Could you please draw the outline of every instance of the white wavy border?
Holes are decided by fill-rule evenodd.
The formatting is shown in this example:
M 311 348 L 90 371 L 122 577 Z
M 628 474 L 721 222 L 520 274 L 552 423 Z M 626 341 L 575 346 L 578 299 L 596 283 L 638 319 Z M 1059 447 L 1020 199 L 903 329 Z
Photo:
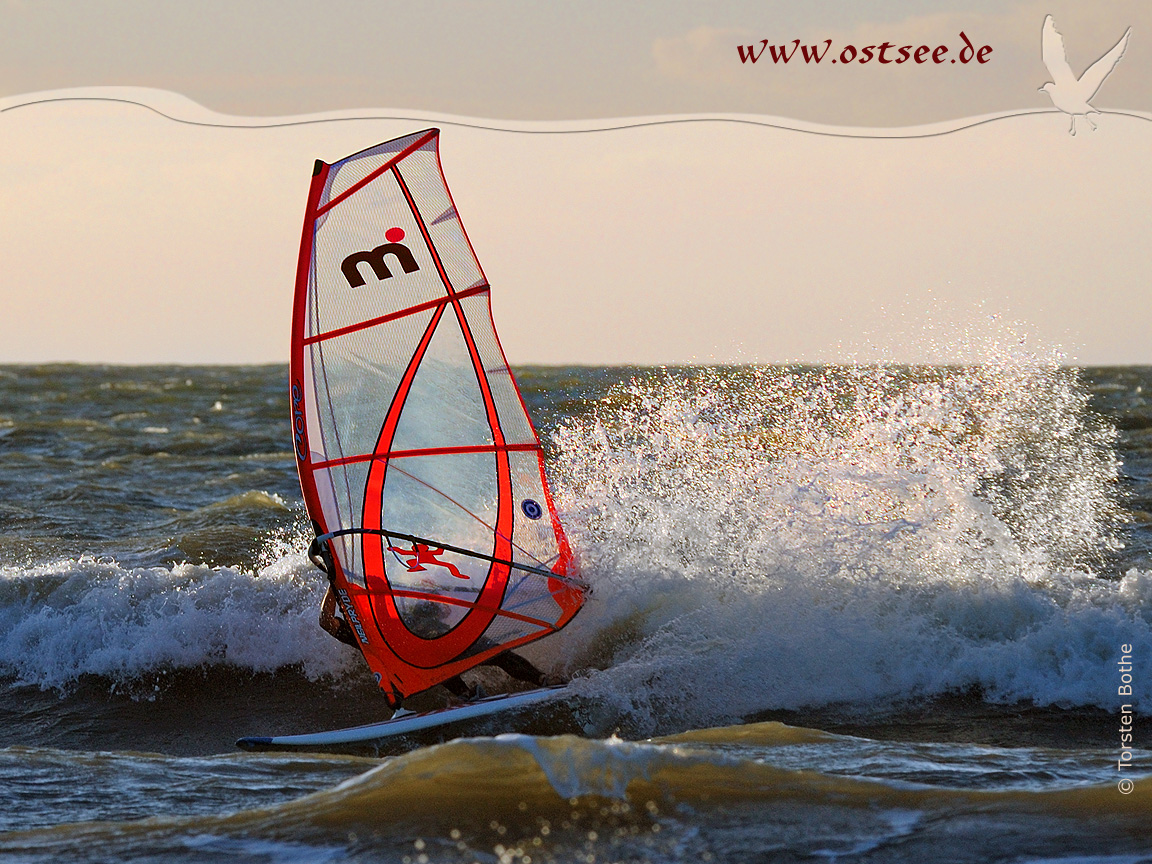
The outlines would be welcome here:
M 140 107 L 171 121 L 199 127 L 268 129 L 342 122 L 375 121 L 406 121 L 481 130 L 536 135 L 579 134 L 694 123 L 729 123 L 785 130 L 820 136 L 871 139 L 914 139 L 940 136 L 1009 118 L 1039 114 L 1062 114 L 1057 108 L 1019 109 L 911 127 L 856 127 L 827 125 L 767 115 L 743 114 L 688 114 L 557 121 L 533 121 L 501 120 L 404 109 L 367 109 L 328 111 L 302 115 L 250 117 L 217 113 L 176 92 L 153 88 L 104 86 L 73 88 L 36 92 L 0 99 L 0 114 L 37 106 L 73 102 L 118 103 Z M 1152 113 L 1123 110 L 1101 110 L 1102 114 L 1131 117 L 1152 122 Z

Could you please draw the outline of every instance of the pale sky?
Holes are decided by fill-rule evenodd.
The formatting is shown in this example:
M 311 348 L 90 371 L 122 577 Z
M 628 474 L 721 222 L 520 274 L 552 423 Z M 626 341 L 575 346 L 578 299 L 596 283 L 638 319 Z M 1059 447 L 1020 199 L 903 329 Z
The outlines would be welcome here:
M 564 3 L 535 0 L 225 0 L 0 0 L 0 96 L 77 86 L 143 86 L 176 91 L 215 111 L 244 115 L 295 114 L 338 109 L 405 108 L 481 117 L 544 120 L 691 113 L 757 113 L 839 125 L 909 125 L 1049 105 L 1036 89 L 1046 78 L 1039 51 L 1041 23 L 1050 12 L 1066 37 L 1069 60 L 1078 73 L 1113 45 L 1128 25 L 1136 35 L 1123 69 L 1100 93 L 1098 106 L 1152 111 L 1152 47 L 1152 10 L 1146 0 L 957 0 L 859 0 L 821 3 L 772 0 L 570 0 Z M 965 66 L 863 65 L 847 70 L 826 65 L 782 68 L 740 64 L 735 45 L 790 42 L 848 44 L 958 44 L 961 29 L 977 46 L 992 45 L 989 63 Z
M 511 363 L 625 363 L 830 361 L 868 356 L 941 360 L 934 343 L 960 341 L 998 316 L 1079 363 L 1152 363 L 1147 203 L 1152 197 L 1152 8 L 1138 3 L 877 2 L 848 4 L 715 3 L 337 2 L 323 5 L 289 2 L 165 4 L 104 0 L 0 2 L 0 301 L 0 362 L 284 362 L 298 237 L 314 157 L 331 162 L 387 138 L 439 124 L 446 177 L 490 282 L 496 325 Z M 958 31 L 993 49 L 987 65 L 792 67 L 740 64 L 736 44 L 789 43 L 960 45 Z M 1127 52 L 1094 101 L 1099 129 L 1068 135 L 1068 121 L 1037 88 L 1050 78 L 1040 58 L 1040 26 L 1052 12 L 1077 75 L 1133 27 Z M 621 117 L 666 118 L 690 114 L 692 122 L 598 131 Z M 272 114 L 323 123 L 258 129 Z M 500 129 L 485 131 L 459 125 L 462 115 Z M 191 126 L 110 97 L 147 104 Z M 964 118 L 997 114 L 979 126 Z

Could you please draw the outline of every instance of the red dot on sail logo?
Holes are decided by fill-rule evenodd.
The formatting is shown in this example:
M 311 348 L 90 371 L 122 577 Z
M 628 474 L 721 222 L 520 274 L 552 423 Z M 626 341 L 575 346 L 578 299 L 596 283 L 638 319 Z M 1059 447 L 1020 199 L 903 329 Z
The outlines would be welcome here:
M 404 239 L 405 233 L 403 229 L 399 227 L 393 227 L 386 231 L 385 236 L 388 242 L 393 243 L 399 243 Z

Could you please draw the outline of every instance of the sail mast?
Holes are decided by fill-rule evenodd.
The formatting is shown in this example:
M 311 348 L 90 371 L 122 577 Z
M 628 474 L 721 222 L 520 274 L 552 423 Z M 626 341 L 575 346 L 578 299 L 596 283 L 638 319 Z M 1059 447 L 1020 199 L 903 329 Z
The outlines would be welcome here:
M 489 287 L 443 178 L 435 128 L 380 144 L 331 165 L 317 162 L 306 210 L 293 313 L 290 386 L 294 448 L 306 507 L 331 562 L 330 578 L 342 610 L 370 667 L 394 704 L 508 650 L 559 630 L 578 612 L 586 588 L 572 573 L 572 555 L 545 478 L 542 449 L 496 335 L 489 304 Z

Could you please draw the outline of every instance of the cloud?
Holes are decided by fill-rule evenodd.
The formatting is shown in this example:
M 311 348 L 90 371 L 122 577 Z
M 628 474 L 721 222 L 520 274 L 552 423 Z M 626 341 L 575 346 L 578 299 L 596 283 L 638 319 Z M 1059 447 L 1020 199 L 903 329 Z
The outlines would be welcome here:
M 674 81 L 725 87 L 749 87 L 750 78 L 741 74 L 740 64 L 731 62 L 737 57 L 736 46 L 753 41 L 753 30 L 699 26 L 679 36 L 655 39 L 652 44 L 651 53 L 659 74 Z

